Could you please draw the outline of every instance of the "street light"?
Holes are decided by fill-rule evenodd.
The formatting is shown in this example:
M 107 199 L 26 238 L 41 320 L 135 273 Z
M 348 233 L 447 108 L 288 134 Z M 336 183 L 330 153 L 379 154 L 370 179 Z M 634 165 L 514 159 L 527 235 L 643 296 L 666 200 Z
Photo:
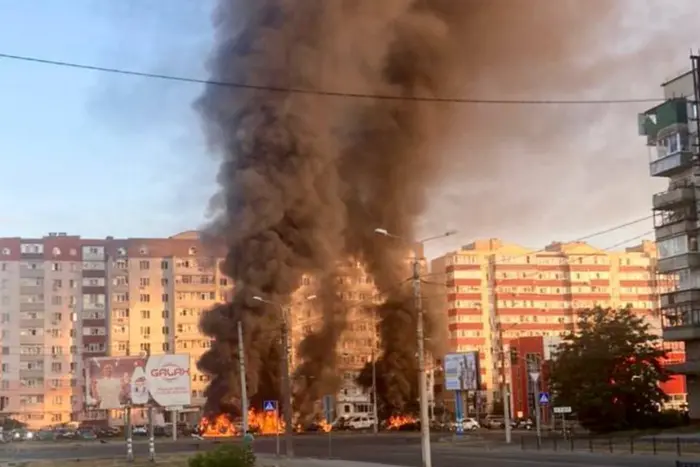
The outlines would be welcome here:
M 427 380 L 424 347 L 425 343 L 421 289 L 420 272 L 420 255 L 416 248 L 417 245 L 423 246 L 426 242 L 439 239 L 453 235 L 457 233 L 454 229 L 439 235 L 425 238 L 416 242 L 408 241 L 400 236 L 391 233 L 387 230 L 382 228 L 377 228 L 373 230 L 376 234 L 400 240 L 404 243 L 413 245 L 414 249 L 414 255 L 412 263 L 412 273 L 413 295 L 415 307 L 417 311 L 417 344 L 419 381 L 421 441 L 422 463 L 423 467 L 432 467 L 431 455 L 430 434 L 427 389 Z
M 252 296 L 253 300 L 273 306 L 280 310 L 282 317 L 282 336 L 281 343 L 283 348 L 281 365 L 282 367 L 282 398 L 284 402 L 285 443 L 286 450 L 286 454 L 289 458 L 294 456 L 293 439 L 292 401 L 289 362 L 290 353 L 289 336 L 289 314 L 293 305 L 285 305 L 257 296 Z M 310 301 L 316 299 L 316 295 L 310 295 L 305 297 L 302 301 Z

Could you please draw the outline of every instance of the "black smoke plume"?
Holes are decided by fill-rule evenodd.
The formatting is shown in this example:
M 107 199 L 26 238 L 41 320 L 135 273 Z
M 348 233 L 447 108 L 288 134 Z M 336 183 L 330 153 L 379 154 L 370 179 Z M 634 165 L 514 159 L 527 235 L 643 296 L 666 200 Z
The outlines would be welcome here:
M 561 112 L 544 117 L 500 107 L 500 115 L 482 107 L 418 101 L 412 97 L 443 97 L 476 93 L 522 92 L 534 96 L 549 89 L 578 91 L 607 71 L 601 67 L 584 67 L 580 45 L 583 39 L 600 34 L 615 1 L 600 0 L 593 9 L 588 1 L 426 0 L 221 0 L 214 14 L 216 49 L 211 62 L 212 80 L 275 88 L 266 90 L 209 85 L 197 103 L 213 150 L 223 157 L 218 179 L 221 189 L 212 206 L 218 215 L 208 232 L 228 247 L 223 272 L 234 279 L 236 292 L 232 303 L 216 307 L 202 318 L 201 330 L 215 341 L 198 366 L 214 377 L 206 393 L 211 411 L 238 397 L 237 320 L 243 320 L 248 361 L 248 387 L 253 399 L 278 398 L 280 311 L 251 300 L 256 295 L 290 306 L 304 274 L 314 277 L 324 324 L 298 347 L 302 363 L 295 374 L 295 402 L 301 411 L 309 411 L 315 400 L 338 387 L 335 345 L 345 326 L 345 310 L 337 297 L 338 263 L 350 257 L 363 261 L 386 301 L 379 309 L 382 348 L 379 388 L 391 411 L 403 411 L 415 400 L 417 376 L 415 334 L 416 314 L 411 289 L 404 283 L 409 274 L 406 259 L 411 246 L 373 233 L 380 226 L 409 241 L 415 239 L 414 225 L 427 208 L 427 195 L 450 170 L 461 170 L 471 180 L 479 180 L 516 155 L 504 139 L 540 137 L 561 126 Z M 445 343 L 438 331 L 444 328 L 426 297 L 428 348 L 438 354 Z M 315 89 L 400 96 L 406 99 L 338 97 L 284 91 L 292 89 Z M 474 146 L 459 148 L 453 160 L 444 158 L 453 126 L 470 136 Z M 469 216 L 470 206 L 465 206 L 454 216 Z M 498 155 L 484 150 L 499 147 Z

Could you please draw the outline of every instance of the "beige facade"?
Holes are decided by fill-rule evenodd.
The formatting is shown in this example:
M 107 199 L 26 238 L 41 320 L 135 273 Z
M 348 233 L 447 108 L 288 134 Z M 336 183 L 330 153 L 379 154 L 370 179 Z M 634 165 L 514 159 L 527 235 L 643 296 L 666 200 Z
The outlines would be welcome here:
M 602 250 L 580 242 L 551 244 L 542 250 L 533 250 L 497 239 L 488 239 L 476 241 L 433 261 L 432 266 L 433 274 L 446 284 L 444 308 L 448 318 L 449 352 L 480 351 L 483 401 L 500 400 L 499 384 L 503 377 L 500 368 L 500 351 L 507 349 L 509 340 L 530 336 L 557 337 L 565 335 L 574 328 L 577 310 L 596 306 L 611 307 L 629 306 L 645 317 L 661 337 L 661 320 L 659 312 L 659 296 L 672 288 L 672 281 L 659 276 L 656 270 L 656 251 L 653 242 L 645 242 L 638 246 L 619 251 Z M 682 348 L 669 344 L 674 350 L 682 352 Z
M 214 305 L 230 299 L 232 287 L 229 279 L 222 275 L 219 269 L 220 260 L 202 255 L 205 250 L 199 242 L 197 232 L 187 232 L 165 239 L 131 239 L 115 246 L 109 268 L 111 327 L 110 350 L 111 356 L 169 353 L 190 354 L 192 405 L 180 416 L 184 419 L 193 419 L 205 403 L 204 392 L 209 378 L 196 369 L 197 361 L 210 345 L 210 340 L 201 334 L 198 327 L 201 315 Z M 110 424 L 122 424 L 122 411 L 113 411 L 110 418 Z M 192 413 L 192 417 L 187 417 L 187 412 Z

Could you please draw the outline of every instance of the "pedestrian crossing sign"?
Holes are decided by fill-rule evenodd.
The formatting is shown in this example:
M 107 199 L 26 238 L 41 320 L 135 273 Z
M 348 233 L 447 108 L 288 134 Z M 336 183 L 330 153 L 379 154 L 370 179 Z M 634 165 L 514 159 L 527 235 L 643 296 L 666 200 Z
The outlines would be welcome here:
M 263 410 L 266 412 L 275 412 L 277 409 L 277 401 L 271 400 L 265 400 L 263 406 Z
M 549 394 L 546 392 L 541 392 L 539 395 L 539 403 L 543 405 L 545 405 L 549 403 Z

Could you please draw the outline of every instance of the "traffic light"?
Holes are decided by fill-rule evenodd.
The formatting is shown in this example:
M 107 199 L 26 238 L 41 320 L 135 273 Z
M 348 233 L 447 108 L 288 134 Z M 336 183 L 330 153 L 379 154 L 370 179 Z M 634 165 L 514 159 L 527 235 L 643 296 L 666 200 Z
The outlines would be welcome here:
M 517 348 L 511 347 L 510 350 L 510 356 L 511 364 L 517 364 L 518 360 L 519 357 Z

